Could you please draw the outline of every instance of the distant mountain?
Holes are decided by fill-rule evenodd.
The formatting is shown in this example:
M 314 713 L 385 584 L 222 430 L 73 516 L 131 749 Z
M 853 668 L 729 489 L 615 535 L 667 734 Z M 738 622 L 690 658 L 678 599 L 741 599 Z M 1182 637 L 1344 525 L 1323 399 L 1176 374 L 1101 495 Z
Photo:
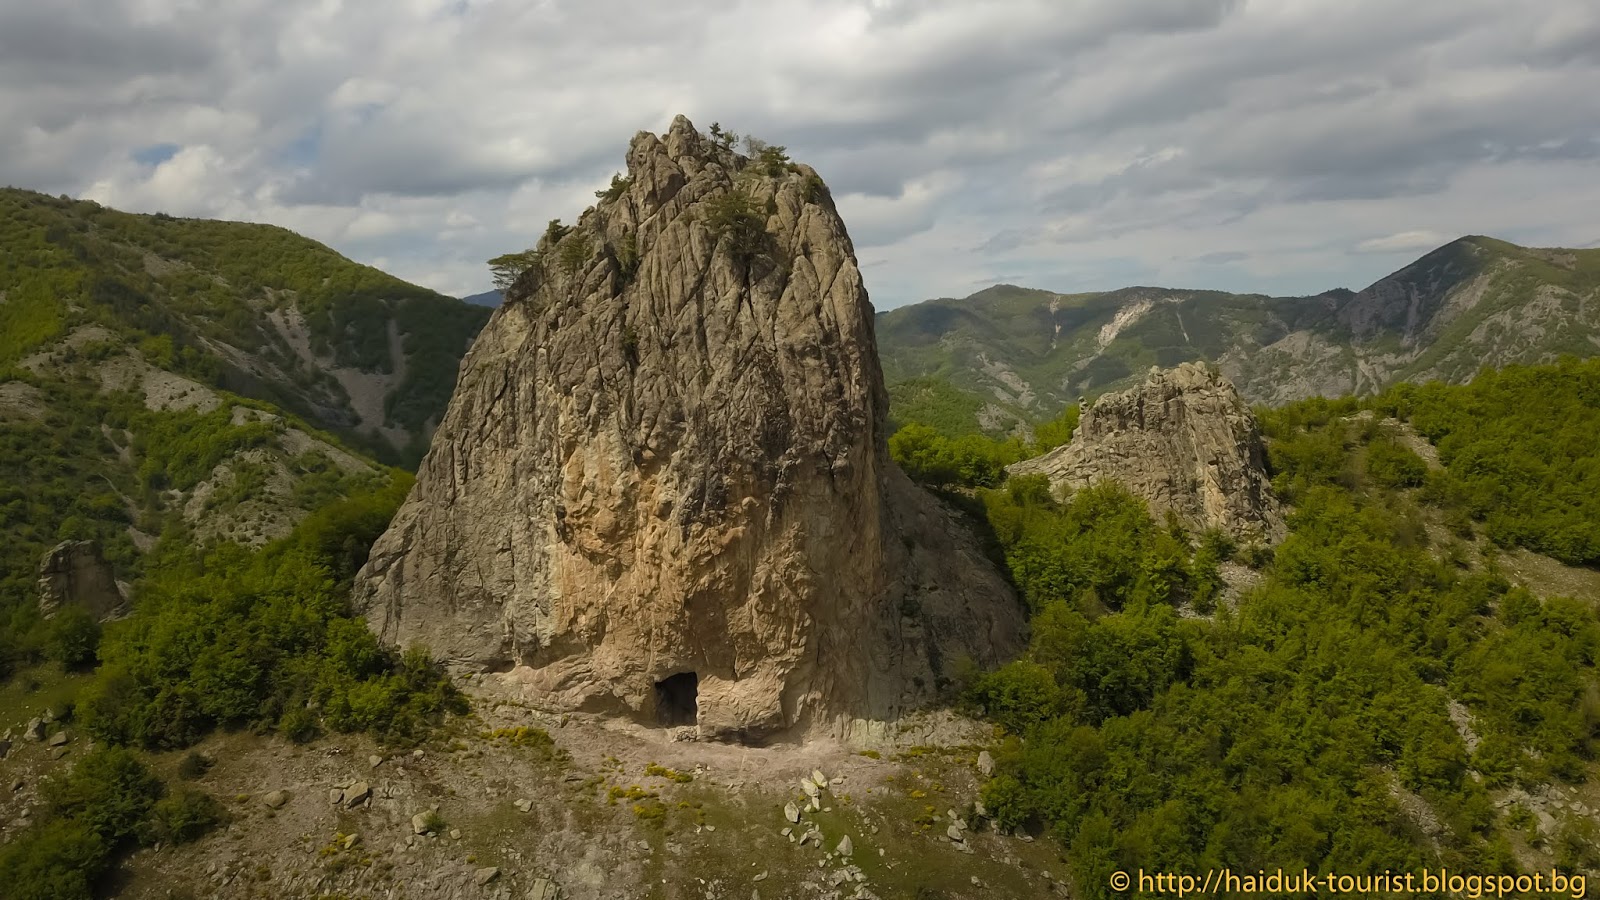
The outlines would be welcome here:
M 464 303 L 486 307 L 497 307 L 503 302 L 503 294 L 497 289 L 461 298 Z
M 0 367 L 30 368 L 30 360 L 81 340 L 88 328 L 114 353 L 219 390 L 274 404 L 387 461 L 406 463 L 419 459 L 453 389 L 458 363 L 490 312 L 352 262 L 323 245 L 275 226 L 121 213 L 94 203 L 0 188 Z
M 1563 355 L 1600 355 L 1600 250 L 1533 249 L 1474 235 L 1453 241 L 1359 292 L 1340 289 L 1298 299 L 1148 287 L 1069 295 L 1000 284 L 963 299 L 938 299 L 878 314 L 876 330 L 884 369 L 897 410 L 920 421 L 940 421 L 947 430 L 977 427 L 996 432 L 1053 415 L 1077 398 L 1127 386 L 1152 365 L 1171 366 L 1194 359 L 1216 362 L 1252 403 L 1277 404 L 1316 395 L 1368 394 L 1403 380 L 1466 382 L 1483 366 L 1551 362 Z

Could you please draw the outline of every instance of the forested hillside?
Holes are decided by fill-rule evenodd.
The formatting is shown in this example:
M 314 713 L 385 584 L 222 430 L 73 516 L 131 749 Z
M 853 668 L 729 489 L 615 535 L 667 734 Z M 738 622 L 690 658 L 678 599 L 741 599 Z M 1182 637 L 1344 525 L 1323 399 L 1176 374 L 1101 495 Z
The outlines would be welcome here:
M 1315 400 L 1263 411 L 1276 490 L 1293 504 L 1290 535 L 1279 546 L 1236 546 L 1219 534 L 1192 535 L 1152 519 L 1143 503 L 1111 483 L 1058 498 L 1040 476 L 997 481 L 988 469 L 928 466 L 925 460 L 976 456 L 971 438 L 956 442 L 925 430 L 890 442 L 906 469 L 974 511 L 1030 608 L 1034 635 L 1026 658 L 970 681 L 967 702 L 1005 729 L 1001 773 L 984 791 L 1002 826 L 1044 827 L 1062 840 L 1082 897 L 1106 897 L 1112 871 L 1300 870 L 1366 873 L 1444 867 L 1477 872 L 1600 870 L 1600 835 L 1580 798 L 1594 798 L 1600 740 L 1600 598 L 1515 584 L 1501 564 L 1511 549 L 1526 548 L 1576 564 L 1594 565 L 1600 362 L 1488 372 L 1468 386 L 1404 385 L 1365 399 Z M 1437 463 L 1418 451 L 1418 433 L 1437 444 Z
M 40 613 L 37 580 L 44 553 L 60 542 L 94 540 L 121 582 L 136 583 L 144 572 L 143 556 L 162 538 L 204 544 L 223 539 L 256 548 L 286 536 L 303 519 L 338 499 L 388 483 L 395 476 L 362 452 L 393 462 L 415 461 L 452 390 L 458 361 L 488 313 L 351 262 L 313 242 L 272 226 L 124 214 L 91 203 L 0 189 L 0 674 L 53 657 L 62 662 L 83 656 L 76 614 L 46 624 Z
M 876 323 L 885 375 L 898 409 L 911 416 L 911 403 L 937 402 L 942 416 L 965 430 L 999 434 L 1049 415 L 1076 398 L 1121 388 L 1153 366 L 1170 367 L 1189 360 L 1213 360 L 1251 402 L 1279 405 L 1313 396 L 1372 395 L 1402 381 L 1465 383 L 1483 366 L 1554 363 L 1561 355 L 1600 355 L 1600 250 L 1535 249 L 1475 235 L 1451 242 L 1360 291 L 1337 289 L 1304 298 L 1146 287 L 1089 293 L 1059 293 L 1000 284 L 963 299 L 937 299 L 880 313 Z
M 0 188 L 0 368 L 32 368 L 32 355 L 85 328 L 98 327 L 97 339 L 125 344 L 151 365 L 290 410 L 391 462 L 415 462 L 425 447 L 426 435 L 448 401 L 459 360 L 491 311 L 431 292 L 346 259 L 324 246 L 274 226 L 121 213 L 93 203 Z

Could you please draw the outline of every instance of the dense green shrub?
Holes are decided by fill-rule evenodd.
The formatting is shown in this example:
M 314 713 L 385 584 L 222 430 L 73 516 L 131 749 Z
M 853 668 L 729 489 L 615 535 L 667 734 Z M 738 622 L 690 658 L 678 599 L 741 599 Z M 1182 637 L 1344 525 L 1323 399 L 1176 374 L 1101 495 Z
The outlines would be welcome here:
M 82 606 L 69 603 L 58 611 L 47 627 L 47 655 L 68 669 L 81 669 L 94 665 L 101 634 L 101 627 L 92 614 Z
M 88 752 L 70 769 L 46 780 L 41 791 L 47 802 L 43 818 L 0 849 L 0 884 L 6 885 L 6 896 L 42 900 L 87 900 L 94 895 L 95 884 L 114 862 L 114 855 L 138 839 L 146 843 L 183 843 L 199 838 L 224 820 L 223 810 L 214 798 L 194 788 L 184 787 L 171 794 L 136 753 L 126 748 L 100 746 Z
M 1525 547 L 1574 565 L 1600 565 L 1600 442 L 1593 437 L 1600 432 L 1600 359 L 1581 362 L 1569 359 L 1551 367 L 1512 367 L 1483 373 L 1467 386 L 1401 385 L 1372 402 L 1377 409 L 1403 417 L 1436 445 L 1445 471 L 1426 486 L 1431 496 L 1482 523 L 1489 537 L 1502 545 Z
M 1020 448 L 1016 443 L 1000 444 L 979 435 L 966 435 L 953 439 L 947 438 L 928 426 L 912 424 L 904 427 L 891 436 L 888 443 L 891 457 L 913 479 L 927 485 L 937 487 L 952 485 L 977 486 L 994 486 L 1003 479 L 1005 466 L 1020 458 Z
M 462 700 L 424 651 L 402 656 L 381 645 L 361 621 L 350 616 L 346 599 L 349 582 L 403 497 L 408 482 L 400 478 L 382 490 L 337 502 L 307 518 L 291 536 L 255 554 L 230 543 L 197 552 L 184 547 L 181 535 L 158 551 L 143 585 L 140 606 L 129 619 L 107 633 L 101 652 L 104 668 L 83 693 L 81 707 L 85 728 L 103 741 L 162 749 L 184 748 L 217 726 L 277 728 L 296 739 L 309 738 L 320 726 L 342 731 L 366 730 L 386 740 L 403 741 L 419 736 L 449 710 L 462 710 Z
M 1410 488 L 1422 486 L 1428 470 L 1425 461 L 1414 451 L 1391 438 L 1381 438 L 1368 443 L 1365 464 L 1367 476 L 1374 483 L 1387 488 Z
M 140 831 L 140 840 L 147 845 L 188 843 L 202 837 L 224 821 L 225 813 L 218 801 L 208 793 L 188 786 L 183 786 L 161 798 L 152 805 Z
M 767 250 L 771 235 L 766 231 L 767 216 L 760 202 L 743 190 L 732 189 L 705 201 L 705 223 L 717 240 L 724 244 L 732 257 L 742 263 L 747 263 Z
M 164 791 L 162 782 L 133 751 L 119 747 L 97 747 L 84 756 L 66 774 L 45 782 L 44 794 L 53 812 L 86 825 L 109 844 L 114 844 L 135 834 L 141 823 Z
M 106 841 L 85 823 L 69 819 L 54 819 L 24 830 L 9 843 L 0 847 L 0 883 L 6 886 L 7 896 L 20 900 L 91 900 L 95 883 L 110 866 L 110 856 Z

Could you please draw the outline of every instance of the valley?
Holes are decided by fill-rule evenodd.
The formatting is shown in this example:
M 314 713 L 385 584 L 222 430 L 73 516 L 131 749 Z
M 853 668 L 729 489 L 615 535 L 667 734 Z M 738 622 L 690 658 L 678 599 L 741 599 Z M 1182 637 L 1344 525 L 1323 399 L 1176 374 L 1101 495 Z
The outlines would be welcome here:
M 1284 298 L 1145 289 L 1067 296 L 1007 287 L 876 314 L 828 184 L 784 150 L 679 119 L 627 142 L 625 169 L 571 225 L 554 221 L 526 252 L 494 311 L 403 283 L 277 228 L 123 214 L 88 203 L 5 191 L 0 340 L 0 882 L 28 900 L 105 897 L 513 900 L 963 900 L 996 897 L 1120 898 L 1116 872 L 1234 870 L 1560 872 L 1600 877 L 1600 366 L 1591 357 L 1597 251 L 1546 251 L 1463 237 L 1363 291 Z

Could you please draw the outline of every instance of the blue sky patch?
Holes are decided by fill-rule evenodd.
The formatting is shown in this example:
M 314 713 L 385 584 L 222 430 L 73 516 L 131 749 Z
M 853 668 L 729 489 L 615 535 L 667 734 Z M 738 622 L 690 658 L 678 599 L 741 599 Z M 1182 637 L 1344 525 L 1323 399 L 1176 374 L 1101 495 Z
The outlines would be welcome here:
M 141 165 L 152 167 L 159 166 L 172 158 L 183 148 L 179 145 L 172 143 L 159 143 L 134 150 L 131 155 L 132 159 Z

